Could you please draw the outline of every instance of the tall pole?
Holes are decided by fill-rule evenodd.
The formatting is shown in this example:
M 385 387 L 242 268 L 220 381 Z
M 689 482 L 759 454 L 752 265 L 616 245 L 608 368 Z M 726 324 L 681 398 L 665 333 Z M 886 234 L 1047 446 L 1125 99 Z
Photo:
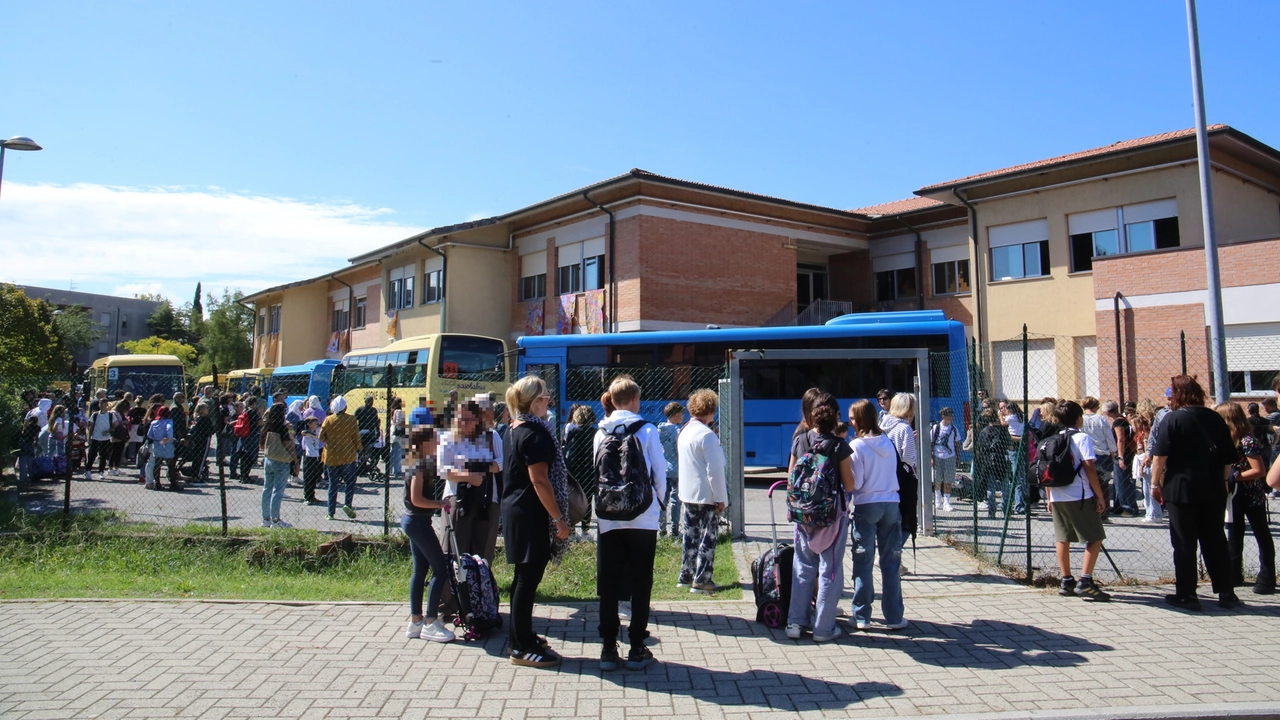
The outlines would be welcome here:
M 5 148 L 0 144 L 0 185 L 2 185 L 4 158 Z
M 1229 397 L 1225 343 L 1224 318 L 1221 303 L 1221 289 L 1211 187 L 1211 169 L 1206 125 L 1196 9 L 1195 0 L 1186 0 L 1186 6 L 1191 62 L 1201 200 L 1204 231 L 1204 244 L 1208 292 L 1206 310 L 1210 333 L 1210 354 L 1215 398 L 1217 402 L 1225 402 Z

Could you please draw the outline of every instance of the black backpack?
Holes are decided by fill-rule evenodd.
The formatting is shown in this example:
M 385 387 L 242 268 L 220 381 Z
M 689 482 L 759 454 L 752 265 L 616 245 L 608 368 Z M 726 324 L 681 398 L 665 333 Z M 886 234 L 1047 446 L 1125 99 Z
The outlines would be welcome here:
M 1075 463 L 1072 451 L 1071 436 L 1079 431 L 1072 429 L 1068 429 L 1063 432 L 1052 435 L 1040 441 L 1036 447 L 1036 459 L 1032 469 L 1033 474 L 1032 485 L 1041 488 L 1062 487 L 1073 484 L 1081 465 Z
M 909 533 L 913 540 L 913 547 L 917 531 L 918 523 L 919 480 L 915 472 L 910 465 L 903 461 L 895 445 L 896 471 L 899 485 L 901 525 L 904 532 Z
M 606 434 L 596 453 L 595 464 L 597 478 L 596 499 L 596 514 L 599 519 L 617 521 L 632 521 L 646 511 L 653 501 L 654 491 L 654 482 L 646 462 L 642 445 L 636 434 L 649 421 L 641 420 L 626 426 L 620 426 Z

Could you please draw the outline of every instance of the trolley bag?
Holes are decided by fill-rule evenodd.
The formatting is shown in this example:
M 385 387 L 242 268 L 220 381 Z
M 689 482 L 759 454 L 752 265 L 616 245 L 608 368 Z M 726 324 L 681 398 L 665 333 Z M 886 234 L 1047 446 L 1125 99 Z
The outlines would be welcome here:
M 791 544 L 778 544 L 776 522 L 772 500 L 773 491 L 780 487 L 786 487 L 788 483 L 784 480 L 773 484 L 768 491 L 771 523 L 772 546 L 751 563 L 753 589 L 757 610 L 756 620 L 771 628 L 785 626 L 789 611 L 794 549 Z
M 53 458 L 47 455 L 40 455 L 33 458 L 31 478 L 35 480 L 47 479 L 55 476 L 55 471 Z
M 477 640 L 485 631 L 500 628 L 502 623 L 498 610 L 498 590 L 496 581 L 486 560 L 478 555 L 459 552 L 454 528 L 446 515 L 445 521 L 450 541 L 450 552 L 445 555 L 449 568 L 449 582 L 451 591 L 458 605 L 456 625 L 465 628 L 464 640 Z

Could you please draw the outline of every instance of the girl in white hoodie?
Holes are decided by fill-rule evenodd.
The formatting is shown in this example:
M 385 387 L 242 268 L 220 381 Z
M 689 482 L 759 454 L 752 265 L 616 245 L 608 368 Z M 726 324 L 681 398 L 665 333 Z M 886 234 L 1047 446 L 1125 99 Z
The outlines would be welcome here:
M 862 400 L 853 405 L 849 414 L 857 435 L 851 444 L 854 479 L 853 499 L 854 515 L 852 537 L 855 586 L 853 612 L 856 628 L 864 631 L 871 628 L 871 608 L 875 593 L 873 580 L 874 556 L 878 546 L 881 575 L 881 606 L 886 627 L 890 629 L 905 628 L 900 572 L 903 537 L 899 507 L 897 468 L 898 455 L 892 442 L 879 427 L 876 408 L 870 401 Z

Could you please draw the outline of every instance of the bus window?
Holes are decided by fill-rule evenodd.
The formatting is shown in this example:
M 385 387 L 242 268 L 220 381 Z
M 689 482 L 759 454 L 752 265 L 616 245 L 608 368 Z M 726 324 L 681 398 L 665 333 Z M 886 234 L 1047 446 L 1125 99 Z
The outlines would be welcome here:
M 439 374 L 444 376 L 468 375 L 503 371 L 502 356 L 505 350 L 502 341 L 496 339 L 457 335 L 446 335 L 441 338 Z
M 609 364 L 609 348 L 605 346 L 590 346 L 586 347 L 567 347 L 567 365 L 571 367 L 592 366 L 605 366 Z
M 290 396 L 305 396 L 309 393 L 311 378 L 310 374 L 301 374 L 273 375 L 270 380 L 272 394 L 283 392 Z

